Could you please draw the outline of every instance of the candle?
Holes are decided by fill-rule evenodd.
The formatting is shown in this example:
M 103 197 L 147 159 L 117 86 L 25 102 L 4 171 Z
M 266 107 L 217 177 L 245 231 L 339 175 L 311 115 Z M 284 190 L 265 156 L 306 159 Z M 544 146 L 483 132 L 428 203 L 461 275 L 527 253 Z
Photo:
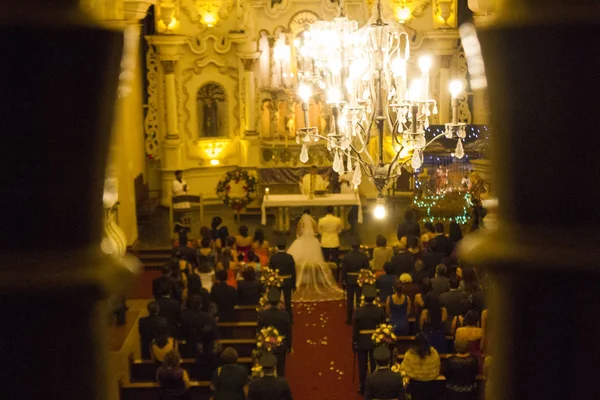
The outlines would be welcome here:
M 265 196 L 268 198 L 270 190 L 269 188 L 265 188 Z

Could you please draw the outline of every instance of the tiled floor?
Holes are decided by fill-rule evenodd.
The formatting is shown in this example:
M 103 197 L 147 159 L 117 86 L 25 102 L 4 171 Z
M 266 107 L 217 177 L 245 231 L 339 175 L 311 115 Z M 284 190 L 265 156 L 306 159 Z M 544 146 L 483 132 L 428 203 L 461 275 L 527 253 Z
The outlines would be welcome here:
M 372 210 L 374 203 L 370 202 L 363 207 L 363 224 L 358 226 L 358 234 L 362 240 L 363 244 L 374 245 L 377 234 L 382 234 L 388 238 L 388 244 L 392 244 L 397 241 L 395 233 L 398 225 L 403 219 L 404 212 L 410 203 L 405 197 L 395 199 L 388 199 L 388 217 L 382 220 L 376 220 L 372 215 Z M 150 223 L 139 227 L 139 239 L 138 248 L 159 247 L 170 246 L 171 232 L 169 228 L 169 210 L 160 208 Z M 253 214 L 242 214 L 240 223 L 236 221 L 234 211 L 222 205 L 205 206 L 204 224 L 208 226 L 212 218 L 217 215 L 221 217 L 228 228 L 231 235 L 235 235 L 240 224 L 247 225 L 251 234 L 260 226 L 260 215 L 258 211 Z M 268 241 L 273 235 L 274 216 L 268 217 L 266 226 L 262 226 Z M 294 233 L 296 229 L 296 221 L 301 215 L 302 209 L 291 209 L 292 226 L 290 231 Z M 348 237 L 352 234 L 344 231 L 341 235 L 342 245 L 347 244 Z M 324 210 L 319 209 L 314 212 L 313 216 L 317 219 L 324 215 Z M 198 232 L 191 232 L 190 237 L 197 237 Z M 293 234 L 289 234 L 289 237 L 293 238 Z

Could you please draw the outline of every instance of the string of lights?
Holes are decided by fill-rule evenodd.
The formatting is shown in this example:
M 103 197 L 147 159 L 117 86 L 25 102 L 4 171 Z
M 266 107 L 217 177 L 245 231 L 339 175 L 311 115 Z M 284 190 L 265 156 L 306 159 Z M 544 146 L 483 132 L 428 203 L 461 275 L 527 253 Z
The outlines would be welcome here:
M 464 201 L 462 211 L 462 215 L 457 215 L 450 217 L 443 217 L 437 216 L 432 213 L 432 209 L 438 205 L 441 201 L 445 200 L 448 192 L 427 196 L 420 198 L 415 196 L 413 200 L 414 205 L 421 210 L 426 211 L 426 215 L 421 217 L 421 222 L 435 222 L 442 221 L 442 222 L 454 220 L 458 223 L 462 225 L 466 224 L 471 217 L 470 207 L 471 209 L 471 195 L 467 192 L 462 196 Z

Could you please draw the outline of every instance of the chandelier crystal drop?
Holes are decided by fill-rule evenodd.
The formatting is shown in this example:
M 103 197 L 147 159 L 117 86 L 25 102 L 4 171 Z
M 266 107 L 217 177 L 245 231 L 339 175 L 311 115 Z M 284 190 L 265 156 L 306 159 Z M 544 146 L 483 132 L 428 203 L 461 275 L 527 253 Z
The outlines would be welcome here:
M 340 174 L 344 172 L 344 157 L 347 161 L 346 171 L 353 171 L 353 184 L 359 186 L 363 172 L 374 182 L 379 193 L 397 179 L 403 168 L 419 169 L 423 162 L 423 151 L 428 145 L 425 134 L 432 116 L 438 113 L 436 101 L 430 97 L 430 72 L 433 62 L 431 56 L 423 55 L 417 60 L 418 70 L 409 69 L 410 49 L 410 38 L 404 26 L 395 19 L 387 2 L 377 0 L 374 4 L 371 17 L 365 25 L 359 27 L 358 23 L 342 15 L 332 21 L 318 21 L 313 23 L 298 42 L 298 68 L 300 80 L 298 94 L 302 102 L 305 127 L 297 130 L 304 144 L 299 159 L 304 163 L 308 161 L 308 150 L 306 143 L 324 140 L 333 157 L 333 169 Z M 315 127 L 310 127 L 308 111 L 309 100 L 313 93 L 325 99 L 332 116 L 329 132 L 321 132 Z M 445 125 L 452 139 L 462 132 L 453 111 L 453 122 Z M 458 106 L 457 96 L 463 91 L 457 84 L 452 85 L 453 110 Z M 394 147 L 394 154 L 385 153 L 384 143 L 391 143 Z

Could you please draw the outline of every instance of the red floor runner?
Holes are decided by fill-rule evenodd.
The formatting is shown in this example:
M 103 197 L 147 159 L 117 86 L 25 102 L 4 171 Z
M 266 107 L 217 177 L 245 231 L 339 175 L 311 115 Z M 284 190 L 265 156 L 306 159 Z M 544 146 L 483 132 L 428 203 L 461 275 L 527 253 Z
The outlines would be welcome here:
M 345 309 L 341 300 L 330 302 L 306 303 L 294 303 L 293 352 L 288 358 L 286 377 L 290 383 L 294 400 L 354 400 L 363 399 L 357 394 L 358 384 L 358 373 L 356 369 L 354 383 L 352 381 L 354 355 L 351 346 L 351 327 L 345 324 Z

